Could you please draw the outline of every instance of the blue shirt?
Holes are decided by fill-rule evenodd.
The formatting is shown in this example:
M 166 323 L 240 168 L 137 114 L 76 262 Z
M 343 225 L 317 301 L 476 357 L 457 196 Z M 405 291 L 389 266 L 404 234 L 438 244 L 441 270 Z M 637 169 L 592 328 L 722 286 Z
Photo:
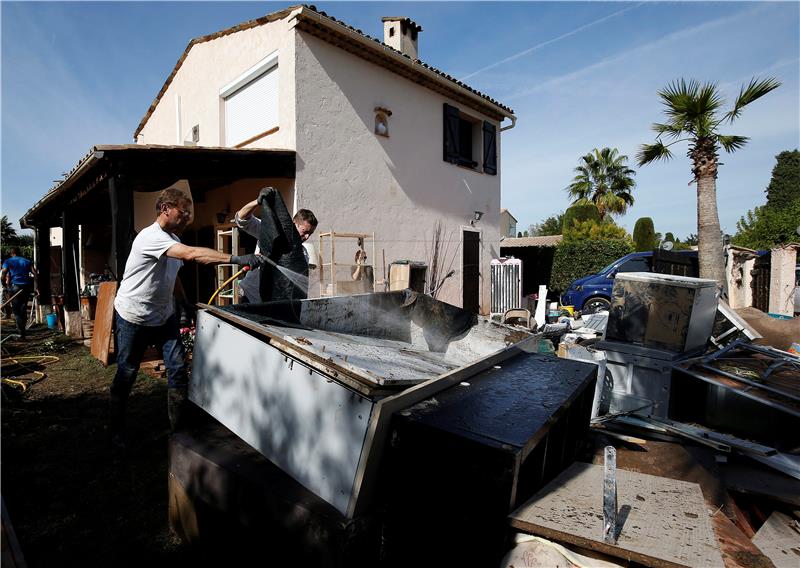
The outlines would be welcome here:
M 32 283 L 32 279 L 30 275 L 31 267 L 31 261 L 23 257 L 17 256 L 13 256 L 5 260 L 1 268 L 8 270 L 12 285 L 26 285 Z

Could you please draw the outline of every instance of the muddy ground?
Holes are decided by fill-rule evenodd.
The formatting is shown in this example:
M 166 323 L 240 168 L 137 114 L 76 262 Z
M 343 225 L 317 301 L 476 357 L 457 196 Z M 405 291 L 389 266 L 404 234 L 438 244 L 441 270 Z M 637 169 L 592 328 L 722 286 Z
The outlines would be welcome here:
M 169 426 L 166 410 L 166 381 L 140 373 L 132 394 L 129 411 L 130 442 L 126 452 L 112 451 L 106 425 L 108 389 L 116 366 L 105 368 L 91 356 L 88 348 L 40 325 L 33 327 L 25 343 L 13 338 L 13 322 L 2 321 L 2 376 L 19 379 L 28 389 L 21 393 L 18 385 L 4 381 L 2 404 L 2 496 L 26 562 L 31 567 L 140 565 L 142 561 L 180 565 L 191 562 L 189 549 L 169 530 L 167 515 L 167 446 Z M 46 374 L 42 380 L 32 383 L 35 370 Z M 37 362 L 36 356 L 51 356 Z

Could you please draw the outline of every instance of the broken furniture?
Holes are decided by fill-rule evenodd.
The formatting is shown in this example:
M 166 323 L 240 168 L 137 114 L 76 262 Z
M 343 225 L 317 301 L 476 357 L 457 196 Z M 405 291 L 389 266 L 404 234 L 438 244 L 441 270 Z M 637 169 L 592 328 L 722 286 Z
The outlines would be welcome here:
M 596 347 L 606 352 L 608 373 L 599 407 L 601 413 L 633 412 L 640 415 L 667 418 L 669 409 L 672 367 L 675 362 L 703 350 L 711 333 L 717 310 L 717 293 L 715 281 L 702 279 L 649 273 L 621 273 L 616 275 L 612 296 L 612 302 L 604 341 L 597 343 Z
M 616 529 L 617 544 L 604 542 L 603 519 L 603 466 L 576 462 L 510 515 L 510 525 L 527 533 L 575 545 L 647 566 L 667 567 L 723 566 L 722 560 L 700 487 L 698 484 L 616 469 L 618 509 Z
M 670 413 L 675 419 L 700 424 L 721 433 L 748 440 L 735 450 L 800 480 L 800 457 L 795 454 L 800 446 L 800 357 L 768 347 L 750 344 L 737 339 L 721 350 L 676 364 L 673 379 L 674 398 Z M 755 451 L 751 448 L 754 442 L 770 448 L 771 452 Z
M 351 519 L 369 503 L 375 486 L 377 468 L 392 413 L 412 405 L 531 347 L 536 338 L 523 331 L 482 319 L 459 308 L 407 291 L 221 307 L 199 309 L 189 396 L 191 400 L 297 480 Z
M 502 323 L 514 324 L 516 319 L 519 323 L 519 324 L 528 329 L 531 329 L 532 316 L 529 310 L 525 309 L 510 309 L 505 312 L 502 317 Z
M 336 232 L 332 231 L 319 233 L 319 259 L 320 297 L 344 295 L 371 292 L 375 292 L 375 266 L 376 254 L 374 233 L 358 233 Z M 366 257 L 370 260 L 362 265 L 364 273 L 358 280 L 352 280 L 352 274 L 356 264 L 354 257 L 356 251 L 361 250 L 365 252 L 368 246 L 367 242 L 371 243 L 371 257 Z
M 221 565 L 244 565 L 256 557 L 268 556 L 271 564 L 282 566 L 313 566 L 323 568 L 371 568 L 377 564 L 379 557 L 378 523 L 371 517 L 348 519 L 327 502 L 307 489 L 215 420 L 205 415 L 196 418 L 192 426 L 170 436 L 169 444 L 169 523 L 184 543 L 194 545 L 207 565 L 219 557 Z
M 523 353 L 489 368 L 396 413 L 392 421 L 387 458 L 381 470 L 380 502 L 387 513 L 384 531 L 385 554 L 393 559 L 392 566 L 496 566 L 506 550 L 506 516 L 573 461 L 587 433 L 597 367 L 584 362 L 563 360 L 550 356 Z
M 397 260 L 389 264 L 389 291 L 397 291 L 406 289 L 410 289 L 416 292 L 422 293 L 426 292 L 427 265 L 423 262 L 404 260 Z

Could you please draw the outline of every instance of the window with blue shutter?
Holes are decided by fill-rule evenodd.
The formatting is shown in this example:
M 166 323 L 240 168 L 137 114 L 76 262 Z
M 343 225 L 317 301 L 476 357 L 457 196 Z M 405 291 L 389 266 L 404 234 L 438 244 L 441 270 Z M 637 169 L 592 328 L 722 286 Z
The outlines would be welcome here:
M 480 159 L 482 153 L 484 172 L 495 176 L 497 172 L 496 141 L 496 126 L 487 122 L 481 122 L 461 113 L 458 108 L 445 103 L 443 113 L 443 159 L 450 163 L 474 169 L 478 168 L 479 164 L 476 158 Z M 481 124 L 483 133 L 481 138 Z
M 496 127 L 494 124 L 484 121 L 483 124 L 483 171 L 488 174 L 493 175 L 497 175 L 497 161 L 496 138 Z

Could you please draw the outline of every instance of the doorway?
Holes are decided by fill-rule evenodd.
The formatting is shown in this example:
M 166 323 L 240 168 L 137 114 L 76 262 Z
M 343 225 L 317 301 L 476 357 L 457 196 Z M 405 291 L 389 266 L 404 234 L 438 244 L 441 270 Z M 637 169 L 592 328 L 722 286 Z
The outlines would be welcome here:
M 466 229 L 462 229 L 462 308 L 473 313 L 478 313 L 480 309 L 480 232 Z

